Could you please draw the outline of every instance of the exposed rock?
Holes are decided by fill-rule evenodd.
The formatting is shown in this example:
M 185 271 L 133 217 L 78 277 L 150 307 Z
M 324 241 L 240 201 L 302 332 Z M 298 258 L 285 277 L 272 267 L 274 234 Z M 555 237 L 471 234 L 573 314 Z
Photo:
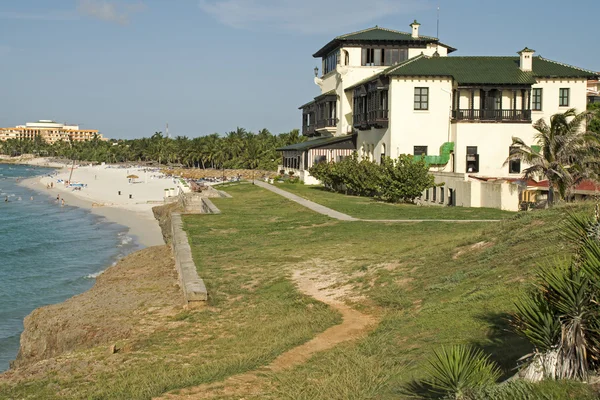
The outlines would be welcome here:
M 150 333 L 161 325 L 152 323 L 153 315 L 168 313 L 174 314 L 181 310 L 182 296 L 174 283 L 177 278 L 170 249 L 166 246 L 156 246 L 139 251 L 128 256 L 99 276 L 93 288 L 62 303 L 37 309 L 25 318 L 20 350 L 16 360 L 12 363 L 11 368 L 18 368 L 68 352 L 111 343 L 110 350 L 113 354 L 119 351 L 115 343 L 120 340 Z

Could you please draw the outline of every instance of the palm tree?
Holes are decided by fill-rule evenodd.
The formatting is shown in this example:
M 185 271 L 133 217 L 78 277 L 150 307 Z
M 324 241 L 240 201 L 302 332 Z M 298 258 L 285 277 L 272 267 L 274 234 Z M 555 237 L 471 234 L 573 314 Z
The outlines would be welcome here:
M 587 112 L 577 113 L 575 109 L 570 109 L 565 112 L 554 114 L 550 119 L 550 126 L 542 118 L 533 125 L 537 132 L 534 138 L 541 149 L 541 153 L 533 146 L 529 146 L 521 139 L 513 136 L 513 145 L 509 156 L 504 165 L 513 160 L 522 160 L 530 166 L 522 171 L 525 179 L 536 178 L 543 175 L 549 182 L 548 204 L 553 205 L 556 190 L 561 198 L 565 199 L 573 186 L 585 178 L 596 179 L 598 170 L 598 151 L 600 147 L 600 135 L 586 130 L 585 122 L 589 115 Z

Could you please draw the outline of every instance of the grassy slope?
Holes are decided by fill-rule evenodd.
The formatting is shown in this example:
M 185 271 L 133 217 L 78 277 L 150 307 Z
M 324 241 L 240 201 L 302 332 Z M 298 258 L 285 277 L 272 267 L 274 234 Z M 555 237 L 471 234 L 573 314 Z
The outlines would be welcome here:
M 278 354 L 306 340 L 337 321 L 339 316 L 320 304 L 299 294 L 289 280 L 292 270 L 314 268 L 339 276 L 340 285 L 348 285 L 358 297 L 354 306 L 382 318 L 379 327 L 366 338 L 319 354 L 300 367 L 272 376 L 272 388 L 255 398 L 324 399 L 397 398 L 403 382 L 423 374 L 424 358 L 438 345 L 456 343 L 473 343 L 487 349 L 509 375 L 516 359 L 530 350 L 529 346 L 506 330 L 505 316 L 513 309 L 512 300 L 530 285 L 533 265 L 568 251 L 559 239 L 561 210 L 526 214 L 494 224 L 455 224 L 437 223 L 391 224 L 334 221 L 252 185 L 228 186 L 232 199 L 213 199 L 224 214 L 211 216 L 188 216 L 184 218 L 197 264 L 211 294 L 210 307 L 202 312 L 181 312 L 176 328 L 159 330 L 149 338 L 135 344 L 137 351 L 124 355 L 126 360 L 113 371 L 87 378 L 85 374 L 71 378 L 51 376 L 31 384 L 23 383 L 10 389 L 0 387 L 8 397 L 21 397 L 33 393 L 53 394 L 57 387 L 66 388 L 67 398 L 147 398 L 167 390 L 212 381 L 268 363 Z M 470 246 L 483 240 L 489 247 L 473 250 Z M 576 385 L 572 390 L 581 390 L 577 397 L 583 398 L 585 390 Z M 421 208 L 437 213 L 450 209 Z M 453 258 L 461 248 L 464 253 Z
M 353 196 L 348 196 L 328 191 L 321 186 L 312 186 L 299 184 L 279 183 L 276 186 L 310 200 L 357 218 L 366 219 L 499 219 L 511 216 L 515 213 L 490 208 L 444 207 L 423 207 L 407 204 L 392 204 L 379 202 L 369 198 Z
M 403 382 L 423 374 L 423 360 L 434 346 L 456 343 L 471 343 L 483 347 L 501 364 L 507 376 L 512 374 L 517 359 L 531 350 L 529 345 L 508 331 L 505 319 L 516 296 L 530 286 L 534 264 L 569 251 L 561 243 L 558 222 L 562 216 L 561 210 L 527 214 L 493 225 L 483 224 L 474 225 L 427 223 L 406 225 L 336 222 L 305 229 L 293 229 L 286 221 L 270 219 L 271 213 L 280 213 L 281 202 L 270 193 L 258 193 L 255 188 L 248 187 L 242 190 L 234 188 L 228 190 L 237 200 L 215 200 L 225 214 L 234 212 L 241 231 L 229 236 L 229 246 L 242 246 L 249 236 L 254 249 L 245 253 L 249 263 L 270 264 L 283 271 L 316 266 L 331 272 L 339 272 L 358 293 L 366 297 L 355 305 L 367 312 L 381 315 L 382 321 L 378 329 L 366 339 L 354 344 L 347 344 L 317 356 L 304 366 L 274 376 L 273 398 L 313 399 L 344 398 L 396 398 Z M 261 216 L 257 219 L 253 210 L 258 201 L 257 195 L 277 201 L 267 210 L 259 203 Z M 485 241 L 488 247 L 472 251 L 470 245 Z M 421 216 L 426 217 L 425 211 L 442 212 L 447 209 L 423 209 Z M 461 256 L 452 258 L 460 248 L 466 250 Z M 290 212 L 297 207 L 290 202 L 286 207 Z M 242 196 L 249 200 L 243 206 L 238 198 Z

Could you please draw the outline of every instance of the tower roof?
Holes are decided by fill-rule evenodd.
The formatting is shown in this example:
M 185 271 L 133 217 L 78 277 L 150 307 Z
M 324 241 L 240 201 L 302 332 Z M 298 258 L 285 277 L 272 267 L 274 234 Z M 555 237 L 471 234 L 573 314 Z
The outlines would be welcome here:
M 335 38 L 328 43 L 313 55 L 315 58 L 327 56 L 333 50 L 342 45 L 363 44 L 367 43 L 372 44 L 415 44 L 438 43 L 439 41 L 437 38 L 428 36 L 421 36 L 414 38 L 411 33 L 397 31 L 376 26 L 367 29 L 342 35 Z M 441 43 L 439 44 L 448 48 L 448 53 L 457 50 Z

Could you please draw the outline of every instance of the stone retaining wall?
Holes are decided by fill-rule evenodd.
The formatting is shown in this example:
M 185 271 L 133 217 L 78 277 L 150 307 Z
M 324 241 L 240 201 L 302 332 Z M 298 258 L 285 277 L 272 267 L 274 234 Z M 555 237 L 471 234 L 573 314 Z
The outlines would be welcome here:
M 196 266 L 193 260 L 191 249 L 186 232 L 183 229 L 183 222 L 179 213 L 173 213 L 171 216 L 172 238 L 172 246 L 179 278 L 179 282 L 183 292 L 185 301 L 188 307 L 197 307 L 203 305 L 208 298 L 207 290 L 202 279 L 198 276 Z
M 209 214 L 221 214 L 221 211 L 214 205 L 210 199 L 206 198 L 202 198 L 201 204 L 201 209 L 202 213 Z

